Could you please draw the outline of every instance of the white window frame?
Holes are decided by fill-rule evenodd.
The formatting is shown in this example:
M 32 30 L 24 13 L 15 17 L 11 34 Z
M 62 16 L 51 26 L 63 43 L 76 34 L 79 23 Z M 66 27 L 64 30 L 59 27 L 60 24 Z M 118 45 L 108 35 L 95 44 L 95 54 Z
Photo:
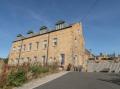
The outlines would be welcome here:
M 32 43 L 29 43 L 28 50 L 29 51 L 33 50 L 32 49 Z
M 57 46 L 58 44 L 58 38 L 53 38 L 53 47 Z
M 48 45 L 47 44 L 47 40 L 44 40 L 43 43 L 43 49 L 46 49 Z

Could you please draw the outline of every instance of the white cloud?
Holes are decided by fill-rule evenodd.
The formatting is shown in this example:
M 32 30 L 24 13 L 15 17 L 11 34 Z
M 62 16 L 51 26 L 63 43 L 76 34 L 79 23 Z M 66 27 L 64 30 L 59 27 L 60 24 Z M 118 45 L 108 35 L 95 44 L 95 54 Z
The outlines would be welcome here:
M 30 17 L 31 18 L 40 22 L 43 24 L 50 26 L 51 25 L 51 21 L 47 18 L 49 17 L 47 17 L 43 14 L 39 12 L 34 12 L 36 11 L 30 10 L 28 9 L 27 11 Z M 41 12 L 42 12 L 42 11 L 41 10 Z

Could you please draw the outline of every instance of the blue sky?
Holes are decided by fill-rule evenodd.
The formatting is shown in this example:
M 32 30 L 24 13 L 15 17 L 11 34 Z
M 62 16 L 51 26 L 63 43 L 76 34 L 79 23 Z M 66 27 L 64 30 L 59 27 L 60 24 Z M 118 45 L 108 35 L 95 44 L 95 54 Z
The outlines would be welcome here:
M 1 39 L 0 46 L 0 57 L 7 57 L 13 40 L 14 40 L 17 34 L 20 33 L 26 35 L 26 32 L 31 29 L 38 33 L 40 26 L 45 25 L 49 27 L 49 28 L 53 28 L 56 21 L 61 19 L 64 20 L 69 23 L 80 22 L 82 22 L 85 39 L 85 43 L 86 48 L 91 49 L 93 53 L 97 54 L 101 52 L 108 53 L 114 53 L 112 52 L 120 53 L 120 0 L 0 0 L 0 41 Z

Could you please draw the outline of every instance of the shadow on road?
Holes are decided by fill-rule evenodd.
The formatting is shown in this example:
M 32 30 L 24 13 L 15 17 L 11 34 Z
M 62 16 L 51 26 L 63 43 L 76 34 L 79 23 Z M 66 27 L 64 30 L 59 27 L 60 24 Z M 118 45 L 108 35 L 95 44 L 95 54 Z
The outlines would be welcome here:
M 107 82 L 112 83 L 119 85 L 120 85 L 120 74 L 110 74 L 108 75 L 112 78 L 104 79 L 102 78 L 98 79 L 98 80 Z M 114 77 L 114 78 L 113 79 L 113 77 Z

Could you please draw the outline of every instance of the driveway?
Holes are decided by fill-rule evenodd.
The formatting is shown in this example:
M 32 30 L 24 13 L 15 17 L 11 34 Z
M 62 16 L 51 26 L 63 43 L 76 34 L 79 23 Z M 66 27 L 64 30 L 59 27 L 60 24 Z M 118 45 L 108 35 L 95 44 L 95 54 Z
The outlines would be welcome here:
M 120 89 L 120 76 L 115 74 L 99 73 L 89 73 L 75 72 L 72 72 L 68 73 L 65 75 L 54 80 L 44 84 L 40 86 L 35 88 L 36 89 Z

